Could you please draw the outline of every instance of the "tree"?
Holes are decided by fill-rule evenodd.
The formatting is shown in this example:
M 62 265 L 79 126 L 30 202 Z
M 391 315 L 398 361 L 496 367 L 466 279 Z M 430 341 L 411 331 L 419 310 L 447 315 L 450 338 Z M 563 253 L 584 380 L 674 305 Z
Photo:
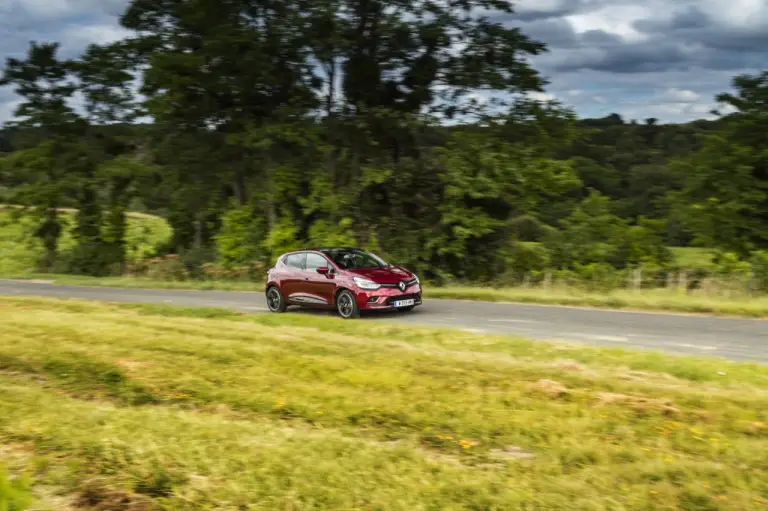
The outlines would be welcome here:
M 71 262 L 82 271 L 91 274 L 103 273 L 116 266 L 119 271 L 124 268 L 126 254 L 125 239 L 127 221 L 126 214 L 129 203 L 136 192 L 137 181 L 147 176 L 151 167 L 140 132 L 130 124 L 143 114 L 132 88 L 134 77 L 131 72 L 133 64 L 129 50 L 123 42 L 106 46 L 90 45 L 79 60 L 73 62 L 72 67 L 78 79 L 78 88 L 83 97 L 88 125 L 87 141 L 91 146 L 99 162 L 93 172 L 83 178 L 81 207 L 78 214 L 84 217 L 91 211 L 90 218 L 100 223 L 89 228 L 90 244 L 78 247 L 78 257 Z
M 738 76 L 733 81 L 736 93 L 719 95 L 717 99 L 736 111 L 726 117 L 723 132 L 703 136 L 703 148 L 676 163 L 677 171 L 685 177 L 683 191 L 676 196 L 684 211 L 681 215 L 686 225 L 694 234 L 696 243 L 732 251 L 744 257 L 753 251 L 768 248 L 768 136 L 768 72 L 753 76 Z
M 443 191 L 438 207 L 440 218 L 437 231 L 426 244 L 437 254 L 441 267 L 455 276 L 470 279 L 488 278 L 501 272 L 510 246 L 513 219 L 525 215 L 542 215 L 542 206 L 562 198 L 580 184 L 567 162 L 532 157 L 524 147 L 497 141 L 482 133 L 464 133 L 453 138 L 447 149 L 441 151 L 440 175 Z
M 71 64 L 58 58 L 59 44 L 32 42 L 25 60 L 11 58 L 7 59 L 0 86 L 13 86 L 22 100 L 14 113 L 18 120 L 11 123 L 15 127 L 26 129 L 32 135 L 22 143 L 20 150 L 4 158 L 3 165 L 7 172 L 24 176 L 25 184 L 17 189 L 14 199 L 23 204 L 32 207 L 40 222 L 35 234 L 42 242 L 46 252 L 40 266 L 45 271 L 51 271 L 56 263 L 58 243 L 62 230 L 58 210 L 75 187 L 74 176 L 84 167 L 89 166 L 89 156 L 78 139 L 84 128 L 82 121 L 68 105 L 77 88 L 70 75 Z

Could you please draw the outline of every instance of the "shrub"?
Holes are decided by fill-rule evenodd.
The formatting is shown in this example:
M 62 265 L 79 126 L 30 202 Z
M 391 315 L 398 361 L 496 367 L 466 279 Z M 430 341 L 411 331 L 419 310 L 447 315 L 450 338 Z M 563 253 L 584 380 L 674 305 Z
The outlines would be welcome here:
M 530 279 L 535 275 L 542 272 L 550 267 L 550 251 L 544 246 L 536 243 L 516 242 L 512 246 L 506 259 L 506 265 L 507 269 L 502 278 L 502 284 L 517 284 L 524 280 L 527 275 Z
M 262 245 L 270 257 L 270 262 L 275 262 L 278 257 L 283 253 L 301 248 L 301 241 L 299 238 L 299 230 L 294 220 L 289 216 L 284 216 L 273 227 L 269 232 Z
M 757 251 L 752 253 L 749 262 L 752 273 L 752 286 L 753 290 L 761 292 L 768 292 L 768 251 Z
M 155 280 L 166 281 L 183 281 L 188 280 L 190 276 L 188 270 L 181 260 L 178 255 L 172 254 L 163 257 L 157 257 L 149 260 L 128 265 L 127 272 L 130 276 L 145 277 Z
M 264 252 L 262 244 L 266 235 L 266 228 L 262 217 L 254 217 L 252 207 L 244 206 L 230 208 L 222 217 L 222 225 L 215 238 L 218 259 L 221 264 L 229 268 L 245 265 L 255 260 L 263 260 Z

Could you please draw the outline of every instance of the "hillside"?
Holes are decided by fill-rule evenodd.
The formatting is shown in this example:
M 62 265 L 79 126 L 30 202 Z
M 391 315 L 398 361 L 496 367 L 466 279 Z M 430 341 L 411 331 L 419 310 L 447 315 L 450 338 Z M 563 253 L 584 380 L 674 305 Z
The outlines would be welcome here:
M 28 215 L 17 218 L 18 209 L 0 205 L 0 275 L 18 275 L 36 271 L 35 263 L 41 257 L 43 252 L 40 240 L 33 235 L 37 221 Z M 158 247 L 169 240 L 172 232 L 168 223 L 160 217 L 137 213 L 129 213 L 126 240 L 128 257 L 130 261 L 140 260 L 152 255 Z M 75 245 L 75 241 L 72 237 L 72 230 L 75 220 L 75 210 L 61 210 L 64 228 L 60 244 L 60 252 L 65 256 Z

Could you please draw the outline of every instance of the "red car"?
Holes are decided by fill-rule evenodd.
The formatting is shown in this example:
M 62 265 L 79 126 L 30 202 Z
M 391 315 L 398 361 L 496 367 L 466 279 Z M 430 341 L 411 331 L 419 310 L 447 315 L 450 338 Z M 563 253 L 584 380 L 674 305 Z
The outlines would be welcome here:
M 422 303 L 420 282 L 418 277 L 404 268 L 387 263 L 375 255 L 358 248 L 329 248 L 300 250 L 283 254 L 268 272 L 266 291 L 266 301 L 271 312 L 284 312 L 289 304 L 320 308 L 336 309 L 343 319 L 358 317 L 361 310 L 393 310 L 409 311 Z

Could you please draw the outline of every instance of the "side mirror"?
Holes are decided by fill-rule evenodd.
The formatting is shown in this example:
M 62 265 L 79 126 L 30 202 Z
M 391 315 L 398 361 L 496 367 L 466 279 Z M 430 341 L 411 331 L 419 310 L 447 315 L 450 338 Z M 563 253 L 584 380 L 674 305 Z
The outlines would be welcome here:
M 326 275 L 330 273 L 330 268 L 328 267 L 320 267 L 316 268 L 317 273 L 324 275 Z

